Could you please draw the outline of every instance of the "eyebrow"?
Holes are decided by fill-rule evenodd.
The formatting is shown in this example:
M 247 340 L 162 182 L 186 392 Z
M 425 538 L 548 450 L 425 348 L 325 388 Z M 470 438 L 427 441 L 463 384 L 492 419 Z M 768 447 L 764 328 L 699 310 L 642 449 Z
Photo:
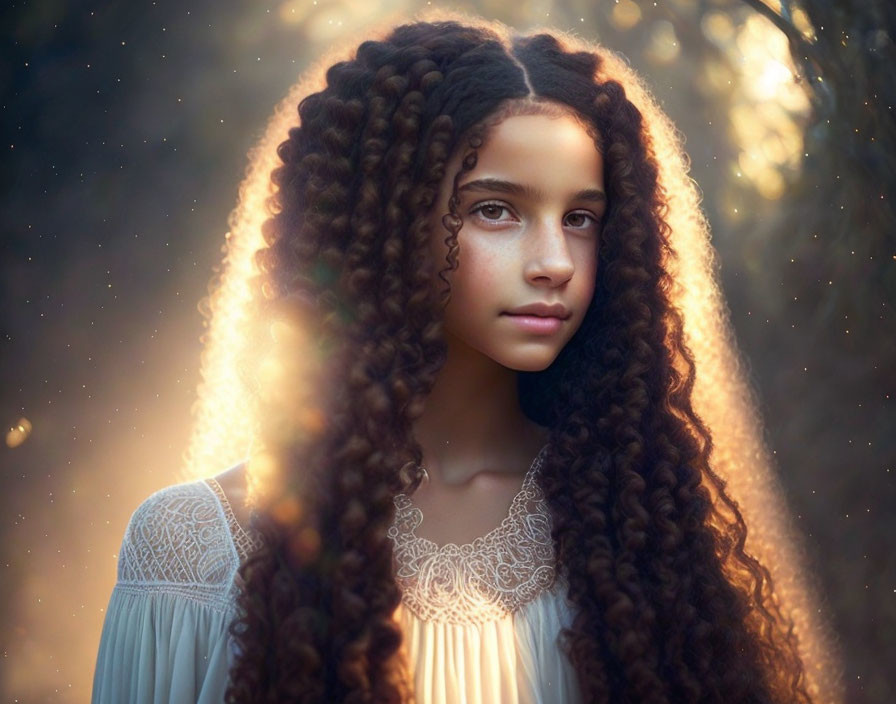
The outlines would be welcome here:
M 467 182 L 458 188 L 458 193 L 469 192 L 498 192 L 538 199 L 544 195 L 541 191 L 530 186 L 493 178 L 484 178 Z M 607 200 L 606 192 L 598 189 L 585 189 L 576 193 L 571 200 L 586 201 L 605 204 Z

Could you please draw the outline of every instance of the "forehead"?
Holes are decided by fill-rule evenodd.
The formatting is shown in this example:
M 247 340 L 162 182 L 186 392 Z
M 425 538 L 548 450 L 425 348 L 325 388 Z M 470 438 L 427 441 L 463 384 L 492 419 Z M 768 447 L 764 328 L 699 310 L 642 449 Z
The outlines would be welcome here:
M 462 179 L 461 183 L 476 178 L 491 177 L 512 178 L 524 183 L 543 185 L 552 183 L 558 186 L 569 185 L 578 189 L 586 187 L 599 188 L 603 183 L 602 159 L 592 137 L 575 117 L 568 115 L 553 116 L 534 114 L 508 117 L 489 129 L 483 144 L 477 151 L 477 166 Z

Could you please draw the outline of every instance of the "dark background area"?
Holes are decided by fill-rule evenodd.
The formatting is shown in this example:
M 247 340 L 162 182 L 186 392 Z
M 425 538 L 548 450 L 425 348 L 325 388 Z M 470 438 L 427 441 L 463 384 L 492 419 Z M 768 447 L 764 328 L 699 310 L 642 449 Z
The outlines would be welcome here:
M 412 12 L 426 3 L 380 0 L 101 3 L 48 0 L 7 4 L 1 11 L 2 165 L 0 169 L 0 419 L 9 430 L 0 452 L 0 618 L 2 638 L 0 692 L 8 702 L 78 702 L 87 700 L 102 620 L 114 579 L 118 547 L 129 515 L 147 494 L 179 479 L 197 385 L 202 327 L 197 305 L 217 264 L 249 149 L 260 135 L 269 114 L 309 61 L 348 31 L 355 32 L 385 12 Z M 896 702 L 892 663 L 896 661 L 896 411 L 896 245 L 893 204 L 896 194 L 894 10 L 885 2 L 811 2 L 710 1 L 509 3 L 485 0 L 461 6 L 523 29 L 545 23 L 572 30 L 627 54 L 683 133 L 711 222 L 732 318 L 767 425 L 767 439 L 819 590 L 819 610 L 838 636 L 848 702 Z M 791 55 L 800 84 L 779 78 Z

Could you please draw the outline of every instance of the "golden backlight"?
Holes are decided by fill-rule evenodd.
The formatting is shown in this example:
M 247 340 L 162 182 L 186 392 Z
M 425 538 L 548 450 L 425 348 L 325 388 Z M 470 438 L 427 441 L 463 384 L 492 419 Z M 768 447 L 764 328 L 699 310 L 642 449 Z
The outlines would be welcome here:
M 671 205 L 668 220 L 676 256 L 667 263 L 677 282 L 671 295 L 684 314 L 686 341 L 695 356 L 698 371 L 694 393 L 695 409 L 714 434 L 713 465 L 742 509 L 750 530 L 746 548 L 770 568 L 785 612 L 793 618 L 808 671 L 810 689 L 819 702 L 840 702 L 832 645 L 816 612 L 815 597 L 803 571 L 803 563 L 770 456 L 762 437 L 762 424 L 734 337 L 716 274 L 717 264 L 695 186 L 689 178 L 675 131 L 633 70 L 622 59 L 610 54 L 601 71 L 624 82 L 628 97 L 639 106 L 651 131 L 661 179 Z M 310 81 L 296 87 L 281 105 L 256 150 L 231 225 L 222 284 L 211 300 L 212 317 L 203 364 L 203 379 L 186 470 L 187 477 L 209 474 L 248 454 L 254 422 L 249 414 L 253 403 L 235 365 L 239 348 L 245 341 L 247 279 L 253 274 L 252 255 L 262 244 L 260 233 L 276 146 L 296 120 L 294 105 L 315 83 Z M 760 66 L 743 100 L 768 106 L 750 121 L 735 110 L 732 120 L 738 143 L 742 145 L 742 173 L 763 183 L 763 194 L 770 198 L 781 196 L 781 182 L 769 177 L 774 170 L 793 163 L 801 144 L 796 125 L 785 115 L 805 109 L 805 99 L 793 93 L 792 74 L 781 44 L 775 41 L 765 20 L 756 18 L 737 30 L 716 17 L 704 29 L 732 39 L 741 52 L 750 53 Z M 614 20 L 623 25 L 638 21 L 633 3 L 622 2 Z M 296 512 L 300 507 L 283 506 L 284 513 Z M 333 56 L 320 63 L 328 66 Z

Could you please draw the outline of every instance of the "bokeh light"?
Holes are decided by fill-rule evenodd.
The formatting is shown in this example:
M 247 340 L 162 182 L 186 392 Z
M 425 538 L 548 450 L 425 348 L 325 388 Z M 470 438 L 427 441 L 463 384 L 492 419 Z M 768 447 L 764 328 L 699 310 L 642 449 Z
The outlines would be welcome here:
M 723 47 L 733 65 L 739 69 L 739 75 L 734 78 L 743 89 L 734 94 L 729 115 L 732 139 L 741 148 L 736 163 L 735 173 L 750 183 L 760 195 L 769 200 L 779 199 L 785 192 L 787 183 L 798 171 L 802 162 L 803 132 L 810 110 L 810 103 L 804 88 L 795 78 L 795 73 L 786 38 L 768 19 L 752 14 L 738 29 L 732 27 L 716 12 L 703 23 L 702 29 L 708 38 Z M 719 86 L 722 77 L 710 73 L 709 80 Z
M 631 0 L 621 0 L 613 5 L 610 15 L 610 20 L 617 29 L 625 31 L 631 29 L 640 22 L 642 15 L 640 7 Z
M 650 31 L 650 38 L 646 53 L 646 58 L 656 64 L 662 65 L 671 63 L 680 55 L 680 44 L 674 28 L 670 21 L 663 20 L 656 21 Z
M 18 447 L 26 441 L 32 432 L 32 424 L 27 418 L 21 417 L 14 425 L 8 429 L 5 439 L 7 447 L 12 448 Z

